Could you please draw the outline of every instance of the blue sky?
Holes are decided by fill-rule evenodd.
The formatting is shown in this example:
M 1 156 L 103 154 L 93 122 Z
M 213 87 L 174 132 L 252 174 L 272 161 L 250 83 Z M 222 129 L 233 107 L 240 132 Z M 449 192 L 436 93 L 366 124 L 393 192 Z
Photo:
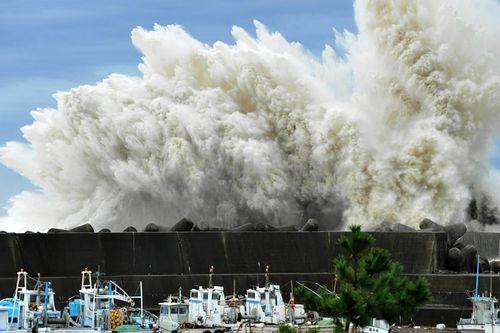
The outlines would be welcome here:
M 245 1 L 223 0 L 212 1 L 154 0 L 91 0 L 81 1 L 59 0 L 1 0 L 0 8 L 0 145 L 12 140 L 23 141 L 20 127 L 32 123 L 30 111 L 42 107 L 54 107 L 53 93 L 83 84 L 95 83 L 113 72 L 138 75 L 137 65 L 140 61 L 140 55 L 130 43 L 130 30 L 138 25 L 151 29 L 154 24 L 181 24 L 197 39 L 210 44 L 217 40 L 232 42 L 230 31 L 233 25 L 241 26 L 250 32 L 254 30 L 252 20 L 257 19 L 273 30 L 279 31 L 289 40 L 299 41 L 314 53 L 319 54 L 325 43 L 332 44 L 334 36 L 332 28 L 355 31 L 352 2 L 348 0 L 259 0 Z M 0 207 L 6 207 L 10 197 L 24 190 L 34 188 L 28 181 L 0 164 Z

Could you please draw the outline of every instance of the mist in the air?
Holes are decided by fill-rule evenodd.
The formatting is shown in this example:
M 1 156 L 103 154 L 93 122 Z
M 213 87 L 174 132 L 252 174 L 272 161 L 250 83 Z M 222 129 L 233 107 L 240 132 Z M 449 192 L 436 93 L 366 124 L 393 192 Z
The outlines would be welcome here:
M 33 111 L 34 123 L 21 129 L 29 144 L 10 142 L 0 148 L 0 162 L 28 178 L 40 191 L 24 192 L 12 198 L 7 215 L 0 220 L 2 230 L 45 230 L 51 227 L 70 227 L 85 223 L 118 231 L 129 225 L 142 226 L 152 222 L 169 226 L 184 217 L 225 227 L 260 221 L 276 224 L 300 224 L 312 216 L 320 220 L 322 228 L 342 228 L 348 223 L 370 224 L 399 222 L 414 226 L 425 216 L 442 223 L 467 220 L 467 207 L 474 198 L 487 196 L 492 207 L 499 204 L 485 158 L 499 130 L 500 100 L 500 6 L 497 1 L 363 0 L 354 4 L 359 34 L 344 32 L 336 35 L 337 47 L 346 50 L 341 57 L 328 45 L 318 59 L 296 42 L 289 42 L 276 32 L 269 32 L 263 24 L 255 21 L 256 37 L 237 27 L 233 28 L 234 45 L 217 42 L 209 46 L 191 37 L 179 26 L 156 26 L 152 32 L 139 27 L 132 31 L 132 42 L 142 53 L 141 78 L 114 74 L 94 86 L 82 86 L 56 94 L 58 108 Z

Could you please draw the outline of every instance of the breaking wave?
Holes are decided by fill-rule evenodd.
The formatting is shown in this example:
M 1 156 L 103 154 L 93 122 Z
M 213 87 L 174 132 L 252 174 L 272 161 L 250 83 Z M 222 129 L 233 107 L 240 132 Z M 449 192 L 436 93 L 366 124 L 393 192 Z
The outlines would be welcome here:
M 0 149 L 0 162 L 31 180 L 40 190 L 24 192 L 12 198 L 7 215 L 1 220 L 3 230 L 45 230 L 53 226 L 69 227 L 84 223 L 120 230 L 129 225 L 142 226 L 150 222 L 169 225 L 183 217 L 227 227 L 254 221 L 267 221 L 275 224 L 298 223 L 310 217 L 318 218 L 323 227 L 341 228 L 347 223 L 370 225 L 382 222 L 415 225 L 425 216 L 444 223 L 464 218 L 467 205 L 477 194 L 485 192 L 489 172 L 484 159 L 499 127 L 500 89 L 500 6 L 496 1 L 364 0 L 354 4 L 359 34 L 336 33 L 336 47 L 346 50 L 341 57 L 328 45 L 318 59 L 297 43 L 288 42 L 278 33 L 270 33 L 263 24 L 256 22 L 256 38 L 237 27 L 233 27 L 234 45 L 217 42 L 210 47 L 196 40 L 178 26 L 155 26 L 152 32 L 139 27 L 132 31 L 132 42 L 142 53 L 141 78 L 114 74 L 94 86 L 86 85 L 55 94 L 58 109 L 40 109 L 32 112 L 34 123 L 21 129 L 29 144 L 9 142 Z

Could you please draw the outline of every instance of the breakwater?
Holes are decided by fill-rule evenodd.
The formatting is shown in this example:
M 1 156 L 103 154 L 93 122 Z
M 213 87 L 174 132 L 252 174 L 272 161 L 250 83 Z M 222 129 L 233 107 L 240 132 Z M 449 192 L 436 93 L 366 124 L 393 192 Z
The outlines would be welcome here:
M 34 276 L 39 272 L 42 277 L 53 282 L 58 304 L 62 306 L 69 298 L 77 293 L 80 281 L 80 271 L 86 267 L 94 271 L 98 269 L 108 278 L 114 279 L 130 293 L 135 292 L 138 281 L 143 281 L 145 307 L 152 309 L 169 294 L 177 292 L 179 285 L 185 292 L 195 285 L 206 284 L 209 265 L 215 266 L 214 282 L 224 286 L 228 294 L 232 292 L 234 282 L 239 293 L 263 280 L 264 266 L 269 265 L 271 269 L 271 280 L 281 284 L 286 292 L 291 280 L 314 281 L 333 287 L 332 260 L 341 251 L 337 241 L 342 232 L 228 232 L 224 232 L 82 233 L 54 233 L 0 234 L 0 297 L 10 297 L 14 289 L 16 273 L 21 267 Z M 443 232 L 374 232 L 376 245 L 390 251 L 394 259 L 402 263 L 406 274 L 413 277 L 424 276 L 428 278 L 433 295 L 433 301 L 416 316 L 415 322 L 423 324 L 434 324 L 441 321 L 451 326 L 470 306 L 466 302 L 466 291 L 473 288 L 473 274 L 441 274 L 446 269 L 447 235 Z M 489 290 L 490 280 L 494 290 L 500 291 L 497 275 L 492 279 L 486 274 L 482 274 L 479 290 Z M 479 234 L 470 239 L 482 239 Z

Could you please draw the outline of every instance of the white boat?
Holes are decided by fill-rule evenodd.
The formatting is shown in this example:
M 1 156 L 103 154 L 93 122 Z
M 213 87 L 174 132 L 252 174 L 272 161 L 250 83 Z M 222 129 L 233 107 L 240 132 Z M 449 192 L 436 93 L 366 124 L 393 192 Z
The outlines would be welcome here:
M 363 333 L 389 333 L 390 327 L 389 323 L 385 320 L 384 319 L 380 319 L 372 318 L 371 323 L 368 325 L 362 327 L 361 329 Z
M 160 307 L 160 314 L 158 322 L 158 326 L 162 331 L 169 332 L 176 332 L 182 329 L 188 329 L 192 331 L 211 329 L 215 332 L 230 330 L 234 330 L 239 325 L 237 321 L 241 316 L 238 315 L 241 309 L 237 307 L 234 295 L 228 304 L 226 300 L 223 286 L 213 286 L 213 280 L 214 266 L 210 268 L 208 288 L 200 287 L 191 289 L 187 300 L 183 300 L 180 290 L 178 296 L 169 296 L 165 302 L 159 303 Z
M 281 324 L 286 323 L 301 324 L 305 322 L 305 312 L 303 304 L 295 304 L 293 293 L 293 283 L 291 288 L 290 301 L 288 304 L 284 302 L 279 285 L 269 283 L 269 268 L 267 265 L 265 276 L 265 286 L 248 289 L 246 292 L 245 309 L 245 318 L 256 322 L 260 322 L 266 324 Z
M 7 311 L 8 327 L 9 330 L 25 330 L 40 326 L 41 327 L 46 326 L 50 323 L 55 323 L 60 324 L 64 323 L 64 319 L 61 319 L 61 312 L 57 310 L 55 306 L 54 295 L 55 295 L 50 282 L 40 280 L 40 276 L 36 279 L 34 288 L 30 289 L 28 285 L 28 279 L 31 279 L 25 271 L 21 269 L 17 274 L 16 287 L 13 297 L 0 300 L 0 304 L 4 313 L 2 317 L 5 321 L 5 311 Z
M 500 333 L 500 305 L 498 300 L 491 295 L 491 289 L 490 292 L 490 296 L 480 295 L 478 294 L 479 272 L 479 255 L 477 261 L 475 286 L 474 297 L 467 298 L 472 302 L 473 307 L 471 317 L 469 318 L 460 318 L 457 324 L 458 331 L 464 333 Z
M 469 298 L 473 305 L 473 310 L 470 318 L 460 318 L 457 324 L 457 329 L 463 333 L 500 333 L 500 305 L 497 299 L 492 296 L 477 296 Z
M 72 327 L 100 330 L 110 330 L 122 324 L 128 324 L 137 325 L 139 329 L 152 329 L 157 317 L 143 310 L 142 281 L 138 284 L 139 295 L 131 296 L 125 292 L 122 288 L 113 281 L 101 282 L 98 277 L 96 283 L 92 283 L 92 271 L 86 269 L 81 272 L 81 286 L 79 292 L 79 298 L 74 299 L 68 304 Z M 140 308 L 135 308 L 135 301 L 140 301 Z
M 162 331 L 173 332 L 177 332 L 181 326 L 189 323 L 189 319 L 188 314 L 189 305 L 183 302 L 180 292 L 178 297 L 171 296 L 164 302 L 159 303 L 160 307 L 160 312 L 158 322 L 158 326 Z

